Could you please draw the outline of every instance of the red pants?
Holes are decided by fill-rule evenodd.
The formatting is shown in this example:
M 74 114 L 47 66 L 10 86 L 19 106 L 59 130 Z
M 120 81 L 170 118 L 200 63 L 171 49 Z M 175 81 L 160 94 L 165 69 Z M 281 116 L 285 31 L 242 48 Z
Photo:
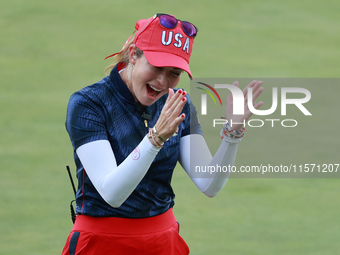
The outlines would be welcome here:
M 62 255 L 86 255 L 90 254 L 121 255 L 185 255 L 189 254 L 189 248 L 178 232 L 179 229 L 178 224 L 171 209 L 160 215 L 154 217 L 138 219 L 134 219 L 107 217 L 99 218 L 88 216 L 78 215 L 76 221 L 63 250 Z

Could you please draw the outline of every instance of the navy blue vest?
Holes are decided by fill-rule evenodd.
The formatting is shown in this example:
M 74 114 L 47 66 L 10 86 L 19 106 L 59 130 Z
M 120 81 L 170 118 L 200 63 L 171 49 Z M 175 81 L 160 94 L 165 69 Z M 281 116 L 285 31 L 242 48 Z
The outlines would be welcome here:
M 123 162 L 142 140 L 149 131 L 145 124 L 145 116 L 150 115 L 148 126 L 153 127 L 158 119 L 163 106 L 167 98 L 167 94 L 143 110 L 141 106 L 136 104 L 133 96 L 121 78 L 116 66 L 108 77 L 73 94 L 69 101 L 67 112 L 66 128 L 70 136 L 74 151 L 81 145 L 98 140 L 109 140 L 118 166 Z M 73 154 L 77 168 L 78 186 L 76 197 L 78 214 L 89 215 L 97 217 L 110 217 L 141 218 L 154 216 L 165 212 L 174 205 L 174 193 L 171 186 L 171 178 L 179 156 L 179 144 L 180 138 L 190 133 L 190 109 L 196 111 L 190 103 L 190 97 L 186 96 L 188 100 L 183 110 L 187 118 L 180 124 L 178 135 L 171 137 L 157 155 L 145 176 L 125 202 L 118 208 L 113 208 L 103 200 L 89 179 L 76 153 Z M 199 123 L 193 132 L 201 134 Z

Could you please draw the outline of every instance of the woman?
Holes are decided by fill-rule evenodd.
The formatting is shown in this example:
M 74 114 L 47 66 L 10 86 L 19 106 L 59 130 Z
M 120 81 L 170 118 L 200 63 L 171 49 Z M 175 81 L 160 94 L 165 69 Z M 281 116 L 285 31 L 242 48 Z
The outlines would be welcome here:
M 200 190 L 208 196 L 215 196 L 228 180 L 217 175 L 213 178 L 192 178 L 190 172 L 190 143 L 199 150 L 192 148 L 197 165 L 219 164 L 224 165 L 234 164 L 238 143 L 243 135 L 244 130 L 243 126 L 234 127 L 235 132 L 225 125 L 221 146 L 216 155 L 212 157 L 203 137 L 194 107 L 190 102 L 190 98 L 185 91 L 175 88 L 179 81 L 183 70 L 192 76 L 188 65 L 197 28 L 191 23 L 179 20 L 173 16 L 165 14 L 158 14 L 146 20 L 139 20 L 136 24 L 137 33 L 131 43 L 126 43 L 121 52 L 115 54 L 118 59 L 118 64 L 111 66 L 112 72 L 101 81 L 77 92 L 71 96 L 68 107 L 66 125 L 73 146 L 79 184 L 77 194 L 77 217 L 62 254 L 189 254 L 189 248 L 178 233 L 178 224 L 172 212 L 174 194 L 171 185 L 171 176 L 178 160 Z M 232 98 L 228 96 L 225 113 L 227 120 L 248 120 L 251 114 L 248 110 L 243 116 L 232 117 Z M 255 81 L 248 85 L 253 87 L 253 97 L 255 101 L 263 89 L 259 86 L 263 83 Z M 262 102 L 255 105 L 258 109 Z

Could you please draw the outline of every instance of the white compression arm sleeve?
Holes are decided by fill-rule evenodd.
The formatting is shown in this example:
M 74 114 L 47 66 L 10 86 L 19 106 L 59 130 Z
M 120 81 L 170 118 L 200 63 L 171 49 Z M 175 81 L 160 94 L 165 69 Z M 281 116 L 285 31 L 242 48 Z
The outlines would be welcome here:
M 124 202 L 137 186 L 147 172 L 155 157 L 160 149 L 159 149 L 152 145 L 146 135 L 138 146 L 138 152 L 134 151 L 118 166 L 109 141 L 105 140 L 100 140 L 88 143 L 81 146 L 76 150 L 76 152 L 86 172 L 97 191 L 107 203 L 114 207 L 119 207 Z M 137 152 L 139 155 L 135 156 Z
M 212 174 L 211 178 L 196 178 L 192 176 L 195 170 L 195 166 L 216 166 L 217 163 L 220 166 L 233 166 L 236 158 L 236 154 L 238 146 L 238 143 L 229 143 L 223 140 L 220 146 L 214 157 L 213 158 L 203 136 L 197 134 L 193 134 L 181 138 L 180 147 L 180 155 L 179 162 L 198 188 L 206 195 L 209 197 L 213 197 L 223 188 L 227 181 L 230 173 L 222 173 L 220 172 Z
M 85 144 L 79 147 L 76 152 L 86 172 L 97 191 L 107 203 L 114 207 L 118 207 L 124 202 L 137 186 L 145 175 L 158 152 L 160 150 L 152 145 L 146 136 L 138 146 L 139 152 L 139 159 L 133 151 L 118 167 L 109 141 L 105 140 L 99 140 Z M 190 172 L 190 153 L 195 156 L 193 165 L 206 166 L 219 164 L 220 165 L 233 165 L 235 160 L 238 144 L 230 144 L 224 141 L 223 142 L 213 158 L 205 141 L 203 136 L 193 134 L 181 138 L 180 143 L 180 163 L 198 188 L 208 196 L 213 197 L 221 190 L 227 181 L 228 177 L 223 173 L 217 173 L 210 178 L 194 178 Z M 194 143 L 190 147 L 190 142 Z

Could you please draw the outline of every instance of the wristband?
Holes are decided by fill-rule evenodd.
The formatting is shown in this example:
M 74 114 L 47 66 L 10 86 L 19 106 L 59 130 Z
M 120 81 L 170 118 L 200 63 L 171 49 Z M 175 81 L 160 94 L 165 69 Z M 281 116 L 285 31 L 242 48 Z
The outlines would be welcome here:
M 230 127 L 228 123 L 225 123 L 223 126 L 222 130 L 220 131 L 220 135 L 223 140 L 230 143 L 239 143 L 244 135 L 245 129 L 245 127 L 239 130 L 234 130 Z
M 156 129 L 156 126 L 154 126 L 153 129 L 153 131 L 163 143 L 169 140 L 169 138 L 165 140 L 164 138 L 160 136 Z

